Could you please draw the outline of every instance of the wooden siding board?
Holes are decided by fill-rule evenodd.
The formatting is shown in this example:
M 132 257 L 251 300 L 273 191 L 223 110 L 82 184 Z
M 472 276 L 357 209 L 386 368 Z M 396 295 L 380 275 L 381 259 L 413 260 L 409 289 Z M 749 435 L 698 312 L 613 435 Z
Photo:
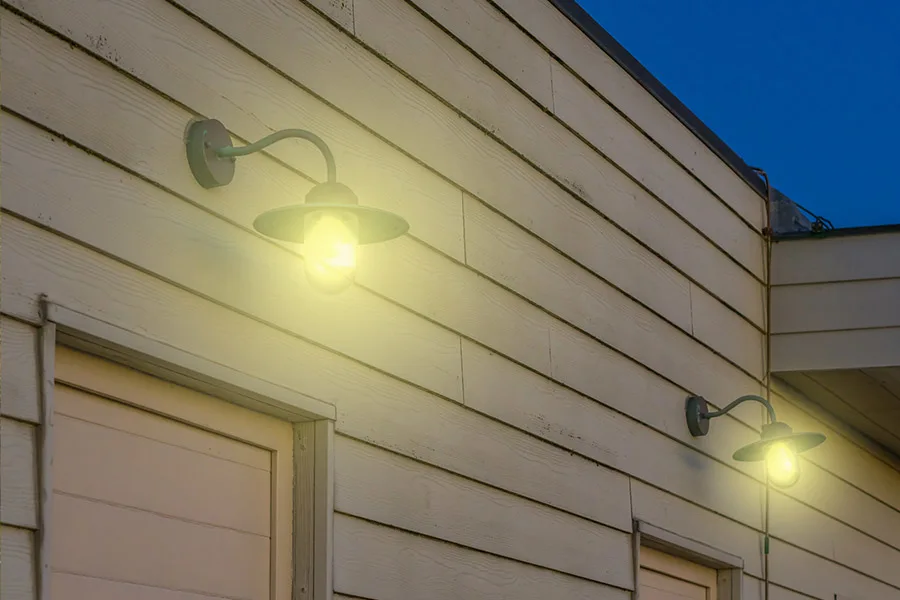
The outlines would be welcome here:
M 881 385 L 896 397 L 900 398 L 900 367 L 891 367 L 887 368 L 863 369 L 863 372 Z
M 772 367 L 774 372 L 811 371 L 820 370 L 891 367 L 900 365 L 900 326 L 892 328 L 777 334 L 772 335 Z
M 900 278 L 891 279 L 782 286 L 774 286 L 772 292 L 772 332 L 777 333 L 842 330 L 900 326 Z
M 653 164 L 653 187 L 659 192 L 666 191 L 662 201 L 651 195 L 626 174 L 566 129 L 456 42 L 402 0 L 357 0 L 357 33 L 363 41 L 498 137 L 584 200 L 638 238 L 720 294 L 727 289 L 728 272 L 738 273 L 742 270 L 728 259 L 718 262 L 723 277 L 714 277 L 702 270 L 702 262 L 715 262 L 715 258 L 703 259 L 699 255 L 714 256 L 723 252 L 704 240 L 688 223 L 692 224 L 736 257 L 739 262 L 761 277 L 762 239 L 687 174 L 660 153 L 660 165 L 647 155 L 629 165 L 646 171 L 631 174 L 645 185 L 649 166 Z M 759 309 L 749 299 L 736 297 L 732 292 L 729 296 L 751 320 Z M 659 150 L 642 136 L 619 144 L 637 146 L 643 143 L 645 152 Z M 627 125 L 629 133 L 620 133 L 620 138 L 635 134 L 633 128 Z M 672 212 L 680 211 L 687 223 Z M 668 245 L 680 244 L 678 251 Z
M 35 550 L 34 535 L 31 530 L 3 525 L 0 529 L 0 554 L 2 558 L 0 562 L 0 593 L 4 600 L 36 600 L 37 594 L 35 571 Z
M 726 374 L 730 369 L 736 382 L 742 379 L 752 383 L 752 379 L 693 340 L 685 333 L 570 261 L 493 211 L 468 196 L 466 200 L 467 259 L 475 268 L 553 313 L 574 326 L 609 344 L 623 353 L 689 388 L 703 390 L 711 372 Z M 762 338 L 758 335 L 754 341 L 758 351 L 762 353 Z
M 761 380 L 764 372 L 765 334 L 718 301 L 702 288 L 692 283 L 690 288 L 692 323 L 692 335 L 733 361 Z M 765 294 L 764 289 L 759 289 L 758 294 Z
M 773 284 L 779 285 L 895 278 L 900 278 L 900 232 L 866 235 L 817 238 L 779 242 L 773 246 Z
M 2 361 L 2 371 L 0 377 L 0 414 L 33 423 L 40 423 L 40 407 L 37 352 L 38 344 L 38 332 L 36 328 L 16 320 L 4 317 L 0 321 L 0 337 Z
M 543 107 L 552 110 L 553 100 L 549 53 L 531 40 L 527 34 L 517 27 L 504 15 L 487 2 L 467 0 L 412 0 L 415 5 L 498 70 Z
M 625 600 L 630 597 L 630 592 L 483 553 L 374 524 L 338 513 L 335 519 L 335 561 L 342 566 L 336 573 L 335 592 L 354 594 L 386 600 L 404 600 L 411 597 L 426 597 L 436 600 L 447 600 L 459 598 L 517 598 L 523 600 L 538 600 L 561 597 L 577 600 Z
M 336 404 L 338 412 L 338 431 L 562 509 L 626 530 L 630 528 L 627 478 L 587 460 L 481 416 L 460 406 L 342 357 L 247 319 L 230 311 L 7 215 L 0 222 L 8 248 L 4 250 L 3 303 L 23 314 L 35 309 L 38 290 L 49 294 L 64 306 L 129 327 L 141 322 L 144 335 L 244 369 L 266 379 Z M 291 361 L 267 361 L 272 355 L 291 356 Z M 232 344 L 235 338 L 243 340 L 241 345 Z
M 630 587 L 630 535 L 532 502 L 339 435 L 335 443 L 336 459 L 336 511 L 452 542 L 483 551 L 619 587 Z
M 690 131 L 674 116 L 563 14 L 546 0 L 491 0 L 508 16 L 595 90 L 610 104 L 694 173 L 758 230 L 763 227 L 764 214 L 762 198 L 727 165 L 713 153 L 707 145 Z
M 354 0 L 309 0 L 309 3 L 320 10 L 329 18 L 338 25 L 351 33 L 354 31 Z
M 2 490 L 0 502 L 0 520 L 3 524 L 24 528 L 36 529 L 38 525 L 37 468 L 36 429 L 34 425 L 0 417 L 0 440 L 2 440 L 2 451 L 0 451 L 0 486 Z

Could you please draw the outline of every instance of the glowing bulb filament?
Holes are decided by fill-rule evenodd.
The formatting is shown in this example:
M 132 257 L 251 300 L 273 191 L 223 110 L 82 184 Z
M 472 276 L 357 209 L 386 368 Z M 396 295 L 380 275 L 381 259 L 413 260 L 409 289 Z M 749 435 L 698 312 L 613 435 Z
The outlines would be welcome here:
M 800 473 L 798 456 L 789 445 L 783 442 L 779 442 L 772 445 L 769 449 L 766 455 L 766 467 L 769 479 L 776 485 L 782 487 L 786 487 L 794 484 L 799 478 Z
M 358 239 L 358 220 L 354 214 L 346 212 L 323 210 L 313 212 L 306 216 L 304 224 L 304 257 L 307 276 L 316 287 L 327 293 L 336 293 L 351 285 L 355 276 Z

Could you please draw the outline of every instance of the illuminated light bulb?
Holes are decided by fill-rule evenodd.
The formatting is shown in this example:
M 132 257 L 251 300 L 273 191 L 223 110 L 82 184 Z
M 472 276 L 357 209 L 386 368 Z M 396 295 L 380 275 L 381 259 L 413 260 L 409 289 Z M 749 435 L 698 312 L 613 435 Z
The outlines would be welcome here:
M 776 485 L 780 487 L 787 487 L 796 483 L 799 478 L 800 472 L 798 456 L 789 445 L 783 442 L 775 442 L 768 450 L 766 456 L 766 467 L 769 479 Z
M 353 283 L 356 269 L 359 224 L 357 216 L 350 212 L 323 209 L 309 213 L 304 220 L 304 251 L 305 271 L 308 278 L 315 287 L 326 293 L 335 294 L 345 289 Z

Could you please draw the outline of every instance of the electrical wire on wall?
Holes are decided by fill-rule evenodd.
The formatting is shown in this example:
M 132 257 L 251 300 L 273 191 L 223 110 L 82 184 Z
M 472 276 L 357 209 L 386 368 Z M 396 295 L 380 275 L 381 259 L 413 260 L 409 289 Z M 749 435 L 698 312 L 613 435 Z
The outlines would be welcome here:
M 765 226 L 762 233 L 765 241 L 765 367 L 765 399 L 771 405 L 771 305 L 772 277 L 771 273 L 773 234 L 771 223 L 771 214 L 773 203 L 773 191 L 767 174 L 762 168 L 750 167 L 764 178 L 766 188 L 765 211 Z M 770 498 L 770 483 L 767 471 L 765 477 L 764 520 L 764 567 L 764 600 L 769 600 L 769 551 L 770 547 L 769 524 Z M 770 417 L 767 411 L 766 422 L 770 423 Z

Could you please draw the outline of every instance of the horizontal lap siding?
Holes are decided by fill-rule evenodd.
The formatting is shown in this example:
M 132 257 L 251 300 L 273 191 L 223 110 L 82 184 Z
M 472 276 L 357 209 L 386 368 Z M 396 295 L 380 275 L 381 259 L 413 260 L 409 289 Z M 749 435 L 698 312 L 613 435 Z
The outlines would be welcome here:
M 772 330 L 773 364 L 776 371 L 823 371 L 895 366 L 900 362 L 900 233 L 885 232 L 876 234 L 841 236 L 784 241 L 776 244 L 773 250 Z M 844 410 L 839 413 L 847 417 L 856 425 L 865 418 Z
M 38 515 L 37 454 L 37 428 L 32 425 L 5 418 L 0 418 L 0 489 L 2 489 L 2 500 L 0 500 L 0 519 L 2 523 L 36 530 Z
M 38 330 L 34 327 L 4 316 L 0 321 L 0 355 L 2 359 L 0 375 L 0 414 L 35 424 L 40 423 L 38 348 Z
M 682 402 L 688 391 L 703 393 L 719 405 L 737 394 L 760 391 L 762 293 L 755 193 L 713 157 L 690 158 L 682 151 L 693 143 L 640 99 L 641 116 L 606 105 L 564 53 L 530 38 L 504 13 L 482 0 L 314 2 L 224 2 L 214 11 L 202 2 L 13 1 L 42 25 L 29 24 L 10 12 L 3 14 L 4 104 L 3 311 L 35 321 L 37 294 L 161 341 L 335 404 L 337 408 L 335 559 L 336 593 L 382 600 L 426 589 L 436 598 L 498 595 L 625 599 L 633 586 L 629 543 L 632 516 L 744 557 L 748 598 L 760 598 L 754 577 L 761 577 L 761 471 L 730 459 L 734 447 L 757 436 L 762 411 L 747 406 L 719 422 L 709 437 L 695 440 L 684 431 Z M 250 227 L 256 213 L 298 199 L 322 176 L 321 157 L 305 145 L 284 142 L 239 162 L 235 181 L 226 188 L 206 192 L 192 181 L 180 141 L 187 120 L 199 114 L 220 117 L 239 140 L 253 140 L 281 127 L 309 127 L 333 144 L 341 178 L 360 192 L 363 202 L 402 213 L 412 224 L 411 236 L 363 252 L 357 287 L 327 300 L 315 295 L 302 276 L 302 248 L 261 239 Z M 827 585 L 849 596 L 897 598 L 900 580 L 886 565 L 900 559 L 895 472 L 849 443 L 839 453 L 812 456 L 803 463 L 809 484 L 776 495 L 773 535 L 792 561 L 815 570 L 818 580 L 773 571 L 773 598 L 817 597 Z M 700 221 L 684 202 L 694 197 L 712 210 Z M 428 72 L 443 51 L 445 83 Z M 611 131 L 628 141 L 618 150 L 603 135 Z M 115 233 L 96 224 L 103 218 L 118 225 Z M 860 553 L 834 550 L 835 539 Z
M 775 334 L 900 327 L 900 278 L 874 280 L 779 286 L 773 287 L 772 295 L 773 309 L 772 329 Z
M 32 530 L 3 525 L 0 528 L 0 577 L 0 592 L 5 600 L 32 600 L 36 599 L 35 554 L 36 536 Z
M 34 600 L 37 596 L 37 581 L 35 577 L 38 520 L 39 515 L 38 462 L 38 447 L 40 435 L 39 329 L 20 321 L 4 316 L 0 320 L 0 338 L 2 345 L 0 352 L 0 421 L 0 524 L 0 595 L 5 600 Z M 8 239 L 4 238 L 4 270 Z
M 773 247 L 773 284 L 777 286 L 784 285 L 900 278 L 900 232 L 879 232 L 875 234 L 867 234 L 791 240 L 779 242 Z

